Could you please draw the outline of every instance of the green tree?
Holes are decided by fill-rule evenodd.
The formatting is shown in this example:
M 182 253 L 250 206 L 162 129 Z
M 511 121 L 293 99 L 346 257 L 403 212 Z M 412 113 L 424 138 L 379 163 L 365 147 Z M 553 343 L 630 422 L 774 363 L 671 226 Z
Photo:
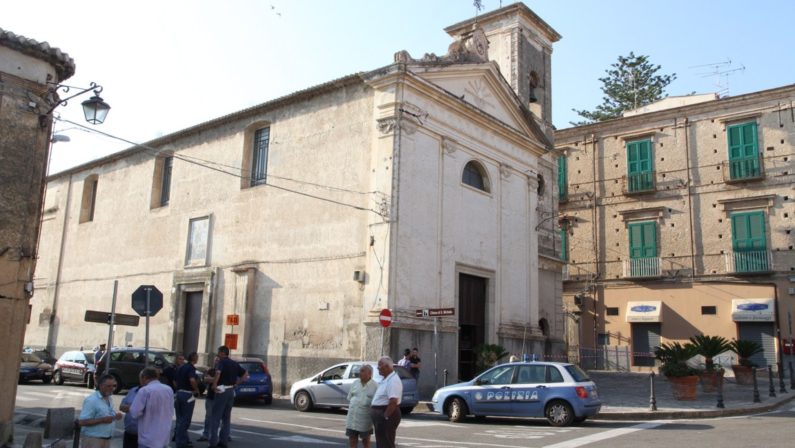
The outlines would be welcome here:
M 607 76 L 598 79 L 604 84 L 601 88 L 604 94 L 603 103 L 599 105 L 592 111 L 571 109 L 586 120 L 579 122 L 571 122 L 572 125 L 582 125 L 621 117 L 624 111 L 635 109 L 656 101 L 667 96 L 664 89 L 676 79 L 676 74 L 656 74 L 662 66 L 650 64 L 648 56 L 642 55 L 636 56 L 633 51 L 627 56 L 618 56 L 618 62 L 611 65 L 610 69 L 605 70 Z

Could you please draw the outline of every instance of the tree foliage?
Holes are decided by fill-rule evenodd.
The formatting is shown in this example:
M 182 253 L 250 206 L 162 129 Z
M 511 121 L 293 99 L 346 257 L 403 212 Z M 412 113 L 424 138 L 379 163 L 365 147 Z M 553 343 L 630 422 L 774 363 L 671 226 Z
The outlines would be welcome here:
M 601 89 L 604 94 L 603 103 L 599 105 L 592 111 L 571 109 L 586 120 L 570 124 L 581 125 L 621 117 L 624 112 L 649 104 L 667 96 L 664 91 L 667 86 L 676 79 L 676 74 L 657 74 L 662 67 L 649 62 L 649 56 L 641 55 L 636 56 L 633 51 L 627 56 L 618 56 L 618 62 L 611 64 L 611 68 L 606 70 L 607 76 L 598 79 L 603 83 Z

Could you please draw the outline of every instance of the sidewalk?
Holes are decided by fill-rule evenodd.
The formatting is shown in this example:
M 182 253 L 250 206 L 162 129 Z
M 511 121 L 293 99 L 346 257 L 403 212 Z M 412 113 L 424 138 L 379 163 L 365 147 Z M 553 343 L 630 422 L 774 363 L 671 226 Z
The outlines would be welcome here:
M 717 393 L 704 393 L 699 385 L 696 401 L 678 401 L 674 399 L 670 385 L 664 377 L 654 376 L 657 411 L 650 411 L 650 374 L 622 372 L 590 371 L 589 374 L 596 383 L 603 403 L 602 409 L 596 419 L 609 420 L 644 420 L 705 418 L 753 414 L 774 409 L 795 399 L 795 391 L 790 390 L 790 378 L 784 378 L 786 393 L 780 392 L 780 383 L 776 377 L 773 381 L 775 397 L 770 397 L 770 384 L 767 377 L 758 377 L 758 386 L 760 403 L 753 403 L 753 386 L 737 385 L 733 377 L 725 377 L 723 394 L 724 408 L 717 408 Z M 44 433 L 44 418 L 19 410 L 14 414 L 15 430 L 15 438 L 13 447 L 23 447 L 27 434 L 36 432 Z M 417 414 L 429 413 L 428 402 L 420 402 L 413 412 Z M 112 442 L 112 448 L 122 447 L 121 431 L 117 429 L 117 433 Z M 68 438 L 57 445 L 66 448 L 72 447 L 72 439 Z M 55 443 L 56 439 L 44 439 L 41 446 L 48 447 Z M 287 399 L 285 396 L 276 399 Z

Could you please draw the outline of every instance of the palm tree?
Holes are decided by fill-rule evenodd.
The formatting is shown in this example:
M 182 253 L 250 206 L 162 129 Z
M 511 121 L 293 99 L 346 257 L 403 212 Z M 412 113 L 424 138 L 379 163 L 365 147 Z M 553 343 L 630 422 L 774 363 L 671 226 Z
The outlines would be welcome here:
M 731 346 L 728 340 L 721 336 L 709 336 L 701 334 L 691 337 L 690 340 L 695 347 L 698 354 L 704 356 L 705 360 L 705 370 L 709 372 L 715 370 L 713 358 L 724 352 L 731 350 Z

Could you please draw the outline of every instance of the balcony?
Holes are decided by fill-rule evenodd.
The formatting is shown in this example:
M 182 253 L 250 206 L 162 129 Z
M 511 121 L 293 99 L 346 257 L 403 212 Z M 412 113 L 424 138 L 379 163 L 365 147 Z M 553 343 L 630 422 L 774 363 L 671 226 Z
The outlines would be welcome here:
M 750 181 L 759 180 L 764 178 L 764 166 L 762 158 L 759 157 L 755 158 L 724 161 L 722 164 L 722 169 L 724 181 L 728 183 L 745 182 Z
M 662 276 L 662 259 L 659 257 L 646 257 L 642 258 L 634 258 L 623 261 L 623 278 L 639 279 L 648 278 L 658 278 Z
M 765 250 L 756 250 L 754 251 L 730 252 L 724 254 L 727 272 L 735 274 L 755 274 L 772 272 L 773 268 L 772 257 L 771 251 Z
M 648 172 L 634 173 L 623 176 L 623 186 L 622 190 L 624 195 L 633 195 L 651 193 L 656 192 L 656 174 L 653 170 Z

